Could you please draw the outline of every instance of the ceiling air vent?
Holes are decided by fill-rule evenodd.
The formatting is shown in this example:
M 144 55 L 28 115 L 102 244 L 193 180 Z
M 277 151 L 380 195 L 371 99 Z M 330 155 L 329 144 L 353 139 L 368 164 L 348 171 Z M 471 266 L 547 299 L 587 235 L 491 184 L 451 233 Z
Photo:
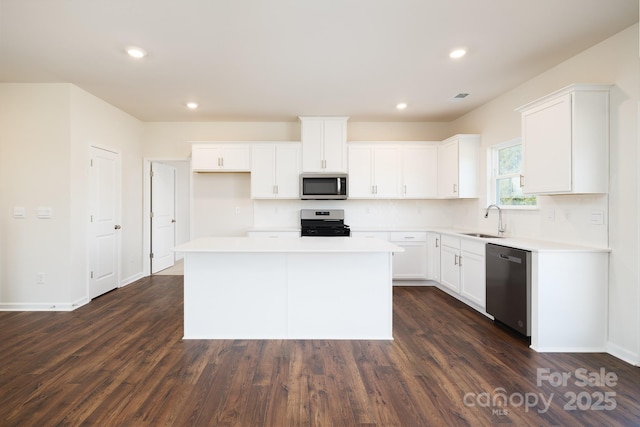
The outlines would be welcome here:
M 465 97 L 469 96 L 469 93 L 459 93 L 453 97 L 457 100 L 467 98 Z

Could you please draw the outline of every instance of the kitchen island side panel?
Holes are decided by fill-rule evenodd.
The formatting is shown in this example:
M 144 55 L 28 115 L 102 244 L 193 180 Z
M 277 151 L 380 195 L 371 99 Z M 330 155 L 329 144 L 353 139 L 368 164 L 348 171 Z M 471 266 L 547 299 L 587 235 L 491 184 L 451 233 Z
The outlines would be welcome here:
M 316 253 L 253 253 L 187 252 L 185 256 L 184 303 L 184 339 L 392 339 L 392 256 L 391 252 L 363 253 L 326 252 Z
M 286 337 L 286 311 L 287 297 L 286 254 L 244 253 L 202 253 L 185 253 L 184 296 L 184 339 L 277 339 Z
M 288 337 L 296 339 L 312 338 L 345 339 L 392 339 L 392 300 L 391 253 L 352 253 L 350 254 L 324 254 L 320 257 L 316 254 L 289 254 L 289 272 Z

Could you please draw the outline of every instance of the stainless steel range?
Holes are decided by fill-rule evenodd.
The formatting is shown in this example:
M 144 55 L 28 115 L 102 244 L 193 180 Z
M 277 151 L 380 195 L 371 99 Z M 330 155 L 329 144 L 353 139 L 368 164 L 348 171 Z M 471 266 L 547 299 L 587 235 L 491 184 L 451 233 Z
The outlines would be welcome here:
M 312 236 L 322 236 L 326 237 L 337 236 L 350 236 L 350 230 L 349 226 L 344 224 L 344 209 L 329 210 L 301 209 L 300 213 L 301 221 L 301 236 L 305 237 Z

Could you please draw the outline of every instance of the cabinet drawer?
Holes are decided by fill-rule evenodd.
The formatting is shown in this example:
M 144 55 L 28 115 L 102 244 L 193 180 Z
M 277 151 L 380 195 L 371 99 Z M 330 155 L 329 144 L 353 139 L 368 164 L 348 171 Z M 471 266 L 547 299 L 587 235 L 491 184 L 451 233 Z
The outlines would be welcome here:
M 352 231 L 351 234 L 352 237 L 363 238 L 377 238 L 379 239 L 388 241 L 389 239 L 389 233 L 384 231 Z
M 461 240 L 457 237 L 446 235 L 443 234 L 441 237 L 442 241 L 442 245 L 458 249 L 460 249 Z
M 427 238 L 427 232 L 390 232 L 390 240 L 394 242 L 426 242 Z

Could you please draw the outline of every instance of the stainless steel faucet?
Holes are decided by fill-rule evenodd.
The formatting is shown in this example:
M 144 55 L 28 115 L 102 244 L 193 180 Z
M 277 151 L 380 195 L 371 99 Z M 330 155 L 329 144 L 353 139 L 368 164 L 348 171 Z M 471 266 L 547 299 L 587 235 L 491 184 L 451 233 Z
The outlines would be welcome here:
M 503 224 L 502 216 L 502 212 L 500 207 L 494 204 L 490 204 L 486 209 L 485 218 L 488 218 L 490 208 L 496 208 L 498 211 L 499 216 L 498 227 L 498 234 L 500 235 L 504 233 L 505 232 L 505 228 Z

